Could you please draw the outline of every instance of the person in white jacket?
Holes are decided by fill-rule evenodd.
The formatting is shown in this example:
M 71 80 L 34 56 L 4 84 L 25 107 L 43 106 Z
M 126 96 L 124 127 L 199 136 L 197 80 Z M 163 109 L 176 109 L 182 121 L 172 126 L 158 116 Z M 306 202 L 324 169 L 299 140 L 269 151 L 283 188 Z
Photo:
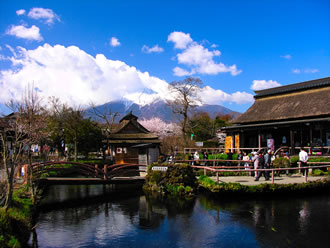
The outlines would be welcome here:
M 308 156 L 307 152 L 302 148 L 300 150 L 299 156 L 299 160 L 301 163 L 301 167 L 303 167 L 307 166 Z M 305 176 L 307 172 L 308 174 L 308 169 L 302 169 L 303 176 L 304 174 Z

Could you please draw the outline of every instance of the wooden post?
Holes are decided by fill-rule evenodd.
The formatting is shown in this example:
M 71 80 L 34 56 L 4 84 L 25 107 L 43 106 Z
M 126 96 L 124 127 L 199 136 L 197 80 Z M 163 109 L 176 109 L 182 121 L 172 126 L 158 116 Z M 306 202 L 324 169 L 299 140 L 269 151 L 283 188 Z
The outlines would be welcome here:
M 308 175 L 307 177 L 308 173 L 308 169 L 305 169 L 305 183 L 307 183 L 307 179 Z
M 107 180 L 107 166 L 105 163 L 104 168 L 104 180 Z
M 299 161 L 298 163 L 297 161 L 299 169 L 298 173 L 302 173 L 301 172 L 300 166 L 301 168 L 301 162 Z
M 294 139 L 294 132 L 291 128 L 290 130 L 290 140 L 291 150 L 290 155 L 293 155 L 295 152 L 294 146 L 295 148 Z
M 274 170 L 272 170 L 272 184 L 274 184 Z
M 219 183 L 219 172 L 217 170 L 216 175 L 216 182 Z
M 309 141 L 310 144 L 310 148 L 312 145 L 313 141 L 313 137 L 312 132 L 313 134 L 312 129 L 312 122 L 309 127 L 309 135 L 310 133 L 309 137 L 310 135 L 309 139 L 310 137 L 310 143 Z M 310 153 L 311 155 L 311 151 L 310 149 Z
M 28 175 L 29 173 L 28 168 L 29 170 L 28 164 L 25 164 L 24 167 L 24 184 L 27 184 L 28 182 Z
M 98 166 L 99 165 L 95 164 L 95 174 L 97 178 L 98 176 Z
M 204 168 L 204 175 L 206 176 L 207 175 L 206 168 Z
M 261 135 L 262 134 L 258 133 L 258 145 L 259 151 L 261 148 Z

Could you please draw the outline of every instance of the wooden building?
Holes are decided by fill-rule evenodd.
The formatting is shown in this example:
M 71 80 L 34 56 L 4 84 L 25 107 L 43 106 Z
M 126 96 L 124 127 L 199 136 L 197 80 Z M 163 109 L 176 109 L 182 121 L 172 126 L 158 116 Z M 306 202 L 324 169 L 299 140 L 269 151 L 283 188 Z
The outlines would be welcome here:
M 248 148 L 259 148 L 266 147 L 276 149 L 283 146 L 287 146 L 291 153 L 297 153 L 300 147 L 313 147 L 329 151 L 330 141 L 330 77 L 268 89 L 255 91 L 255 102 L 248 110 L 233 121 L 233 125 L 224 129 L 227 134 L 227 138 L 233 150 L 235 147 Z
M 109 137 L 110 148 L 114 159 L 116 163 L 131 163 L 143 165 L 147 165 L 156 161 L 157 161 L 160 153 L 160 142 L 159 137 L 151 133 L 145 128 L 137 121 L 138 117 L 137 117 L 131 112 L 121 119 L 118 126 L 112 133 Z

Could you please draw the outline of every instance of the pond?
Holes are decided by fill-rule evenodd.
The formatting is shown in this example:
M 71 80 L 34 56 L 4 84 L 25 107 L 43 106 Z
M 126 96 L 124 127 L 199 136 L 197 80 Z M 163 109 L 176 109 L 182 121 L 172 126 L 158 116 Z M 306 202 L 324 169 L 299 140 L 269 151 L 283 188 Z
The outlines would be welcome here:
M 139 190 L 128 188 L 114 190 L 108 187 L 95 186 L 52 186 L 47 193 L 47 197 L 43 201 L 43 206 L 38 217 L 36 231 L 33 239 L 31 234 L 30 245 L 34 244 L 40 247 L 162 247 L 170 248 L 175 247 L 328 247 L 330 240 L 330 194 L 304 197 L 287 197 L 272 199 L 231 199 L 213 200 L 206 196 L 202 195 L 189 202 L 163 202 L 156 199 L 147 197 Z

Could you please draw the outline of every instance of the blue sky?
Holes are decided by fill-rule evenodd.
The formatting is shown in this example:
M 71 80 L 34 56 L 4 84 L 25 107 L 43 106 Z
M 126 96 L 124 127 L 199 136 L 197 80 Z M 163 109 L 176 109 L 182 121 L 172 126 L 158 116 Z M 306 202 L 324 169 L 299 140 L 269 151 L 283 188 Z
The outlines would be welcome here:
M 33 84 L 45 99 L 49 96 L 56 96 L 71 105 L 86 105 L 91 102 L 99 104 L 113 100 L 126 99 L 136 102 L 146 104 L 157 98 L 166 99 L 170 98 L 166 85 L 173 81 L 183 80 L 187 76 L 199 77 L 205 85 L 200 92 L 204 103 L 222 105 L 236 111 L 243 112 L 253 104 L 254 90 L 300 82 L 330 76 L 330 1 L 208 1 L 88 1 L 22 1 L 0 0 L 0 105 L 12 98 L 19 99 L 27 86 Z

